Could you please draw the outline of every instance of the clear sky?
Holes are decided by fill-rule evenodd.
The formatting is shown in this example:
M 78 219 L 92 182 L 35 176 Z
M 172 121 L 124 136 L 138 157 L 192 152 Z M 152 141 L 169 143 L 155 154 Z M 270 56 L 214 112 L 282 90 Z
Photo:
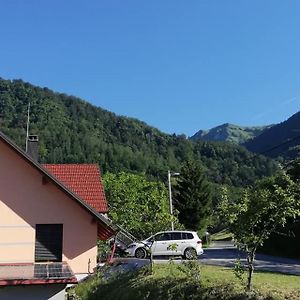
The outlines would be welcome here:
M 105 0 L 0 0 L 0 77 L 7 79 L 22 79 L 37 85 L 80 97 L 96 105 L 119 114 L 137 118 L 166 132 L 191 135 L 200 129 L 207 129 L 227 122 L 242 125 L 259 125 L 282 122 L 300 109 L 300 0 L 293 0 Z

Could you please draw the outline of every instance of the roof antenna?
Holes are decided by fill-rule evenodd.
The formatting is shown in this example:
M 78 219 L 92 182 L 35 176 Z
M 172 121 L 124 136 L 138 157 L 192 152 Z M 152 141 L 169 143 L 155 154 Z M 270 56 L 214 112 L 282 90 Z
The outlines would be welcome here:
M 28 148 L 28 144 L 29 130 L 30 114 L 30 100 L 28 103 L 27 119 L 27 124 L 26 135 L 26 139 L 25 152 L 27 153 Z

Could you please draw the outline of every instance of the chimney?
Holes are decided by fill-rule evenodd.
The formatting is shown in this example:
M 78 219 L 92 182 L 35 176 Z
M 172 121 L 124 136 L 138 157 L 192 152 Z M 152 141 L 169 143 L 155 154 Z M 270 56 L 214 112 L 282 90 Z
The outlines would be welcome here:
M 31 158 L 37 162 L 38 162 L 39 158 L 38 149 L 38 135 L 29 135 L 28 138 L 28 143 L 27 154 L 32 157 Z

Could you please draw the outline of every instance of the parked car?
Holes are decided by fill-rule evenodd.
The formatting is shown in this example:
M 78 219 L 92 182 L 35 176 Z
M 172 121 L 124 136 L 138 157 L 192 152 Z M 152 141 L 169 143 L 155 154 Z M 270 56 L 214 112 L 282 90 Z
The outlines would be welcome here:
M 197 232 L 189 231 L 165 231 L 163 232 L 159 232 L 152 236 L 142 241 L 137 243 L 133 243 L 129 245 L 125 252 L 128 256 L 139 258 L 146 258 L 151 250 L 153 256 L 166 256 L 178 255 L 182 256 L 187 259 L 191 259 L 195 258 L 199 255 L 203 254 L 202 243 L 201 239 L 198 236 Z

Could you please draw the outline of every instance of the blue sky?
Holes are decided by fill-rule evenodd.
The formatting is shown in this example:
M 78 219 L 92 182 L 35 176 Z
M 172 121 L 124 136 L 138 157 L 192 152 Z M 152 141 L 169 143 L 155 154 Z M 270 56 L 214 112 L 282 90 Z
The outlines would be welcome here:
M 300 109 L 300 0 L 191 0 L 187 1 L 167 0 L 91 0 L 87 1 L 69 0 L 2 0 L 0 14 L 0 77 L 7 79 L 22 79 L 37 85 L 80 97 L 96 105 L 119 114 L 137 118 L 166 132 L 191 135 L 200 129 L 207 129 L 227 122 L 242 125 L 259 125 L 282 122 Z

